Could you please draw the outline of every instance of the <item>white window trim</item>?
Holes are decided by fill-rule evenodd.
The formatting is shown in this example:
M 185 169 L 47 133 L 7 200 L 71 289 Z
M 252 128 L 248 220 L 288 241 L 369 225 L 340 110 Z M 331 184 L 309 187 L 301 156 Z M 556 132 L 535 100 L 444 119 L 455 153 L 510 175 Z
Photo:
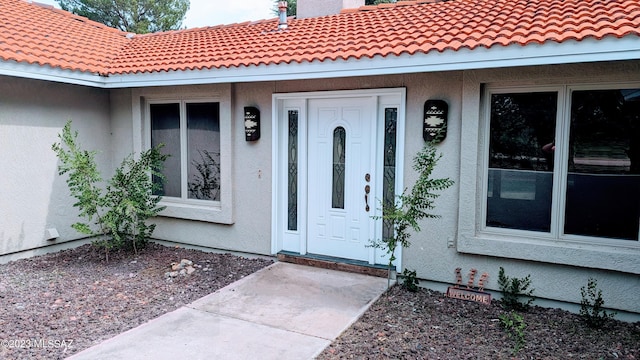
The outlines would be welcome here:
M 555 163 L 563 168 L 554 173 L 552 217 L 552 228 L 550 233 L 542 233 L 530 231 L 485 227 L 488 162 L 487 156 L 489 141 L 489 118 L 488 99 L 491 93 L 518 92 L 558 91 L 558 108 L 556 134 L 556 140 L 568 136 L 569 121 L 561 120 L 570 116 L 570 91 L 589 89 L 593 90 L 629 87 L 640 87 L 640 83 L 627 83 L 623 82 L 573 85 L 565 84 L 554 86 L 483 86 L 479 79 L 474 77 L 466 77 L 463 91 L 463 115 L 461 135 L 461 160 L 460 202 L 459 215 L 457 250 L 462 253 L 475 254 L 553 263 L 583 267 L 605 269 L 640 274 L 640 264 L 637 260 L 640 253 L 640 241 L 621 240 L 562 234 L 564 216 L 560 210 L 564 208 L 564 193 L 566 185 L 566 158 L 568 154 L 568 145 L 555 154 Z
M 153 103 L 164 103 L 179 102 L 182 111 L 185 103 L 210 102 L 217 102 L 220 106 L 220 160 L 221 186 L 220 201 L 210 201 L 164 197 L 159 205 L 167 207 L 158 216 L 225 224 L 234 224 L 233 207 L 232 157 L 231 100 L 230 85 L 212 85 L 214 86 L 191 87 L 187 88 L 177 87 L 138 89 L 132 91 L 132 99 L 134 142 L 134 151 L 138 153 L 151 147 L 151 139 L 149 105 Z

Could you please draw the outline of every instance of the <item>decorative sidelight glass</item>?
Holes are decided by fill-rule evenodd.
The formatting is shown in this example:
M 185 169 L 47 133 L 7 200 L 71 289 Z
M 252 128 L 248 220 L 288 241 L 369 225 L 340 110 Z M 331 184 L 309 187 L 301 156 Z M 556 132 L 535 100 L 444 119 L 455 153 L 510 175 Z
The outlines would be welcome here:
M 288 113 L 288 192 L 288 230 L 295 231 L 298 229 L 298 220 L 297 216 L 298 210 L 297 204 L 298 188 L 298 110 L 290 110 Z
M 333 137 L 333 170 L 332 193 L 332 208 L 337 209 L 344 209 L 345 183 L 345 173 L 346 151 L 346 130 L 342 127 L 338 127 L 334 130 Z
M 398 108 L 385 108 L 385 125 L 383 165 L 384 172 L 383 177 L 383 197 L 384 207 L 393 206 L 395 199 L 395 185 L 396 149 L 397 119 L 398 112 Z M 383 220 L 383 237 L 384 239 L 392 237 L 394 234 L 393 222 L 389 220 Z

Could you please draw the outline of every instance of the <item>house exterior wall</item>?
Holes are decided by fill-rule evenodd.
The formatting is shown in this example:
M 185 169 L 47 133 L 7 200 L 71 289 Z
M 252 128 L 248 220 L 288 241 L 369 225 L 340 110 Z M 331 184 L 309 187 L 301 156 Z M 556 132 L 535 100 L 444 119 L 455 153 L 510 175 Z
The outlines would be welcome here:
M 109 95 L 108 91 L 77 86 L 9 77 L 0 77 L 0 167 L 2 172 L 0 183 L 0 261 L 7 261 L 13 258 L 11 254 L 78 239 L 84 237 L 70 228 L 71 224 L 78 221 L 76 209 L 72 206 L 75 200 L 71 198 L 64 179 L 57 174 L 58 161 L 51 147 L 67 120 L 73 120 L 73 128 L 79 132 L 80 142 L 88 149 L 99 150 L 97 161 L 101 170 L 111 172 L 109 105 Z M 45 230 L 49 228 L 56 228 L 61 237 L 54 241 L 46 241 Z
M 267 255 L 271 254 L 271 231 L 272 217 L 271 210 L 272 170 L 271 155 L 272 109 L 271 96 L 275 93 L 369 89 L 407 86 L 414 94 L 409 116 L 416 118 L 421 116 L 424 96 L 443 97 L 459 105 L 462 73 L 444 73 L 446 74 L 378 77 L 362 77 L 358 78 L 234 84 L 230 87 L 231 107 L 230 116 L 221 120 L 231 122 L 231 155 L 233 187 L 233 224 L 210 221 L 194 221 L 172 217 L 158 217 L 154 238 L 162 240 L 218 249 Z M 165 89 L 136 89 L 132 94 L 130 90 L 111 90 L 111 107 L 113 130 L 121 135 L 114 138 L 115 159 L 131 151 L 138 151 L 136 142 L 144 142 L 142 133 L 135 134 L 131 137 L 127 135 L 126 122 L 144 110 L 136 107 L 137 103 L 144 107 L 144 98 L 186 96 L 218 91 L 219 85 L 174 87 Z M 256 106 L 261 112 L 261 139 L 254 142 L 245 142 L 243 111 L 246 106 Z M 426 91 L 421 84 L 431 84 Z M 416 138 L 416 147 L 422 146 Z M 131 94 L 130 101 L 125 100 Z
M 133 152 L 133 141 L 134 131 L 131 119 L 132 113 L 131 89 L 116 89 L 109 92 L 109 106 L 110 116 L 112 120 L 111 125 L 111 134 L 112 166 L 114 169 L 119 166 L 122 160 L 127 156 Z
M 587 260 L 580 266 L 567 266 L 563 261 L 518 260 L 497 255 L 472 253 L 459 246 L 461 227 L 469 213 L 469 189 L 471 178 L 467 164 L 477 162 L 478 140 L 468 141 L 479 133 L 464 133 L 479 126 L 481 115 L 479 111 L 479 95 L 484 84 L 534 85 L 539 84 L 640 80 L 639 62 L 555 66 L 473 71 L 314 80 L 235 84 L 230 87 L 231 109 L 229 117 L 223 120 L 231 123 L 231 151 L 234 199 L 232 224 L 188 220 L 166 217 L 160 218 L 154 236 L 163 240 L 213 248 L 267 255 L 271 253 L 271 152 L 272 94 L 302 92 L 407 87 L 405 143 L 405 159 L 404 187 L 411 186 L 417 177 L 410 166 L 414 156 L 424 144 L 422 137 L 422 113 L 425 100 L 444 99 L 449 105 L 448 136 L 437 148 L 444 155 L 434 173 L 434 177 L 450 177 L 456 184 L 445 191 L 437 201 L 435 212 L 442 218 L 423 221 L 421 232 L 411 237 L 412 246 L 402 252 L 402 267 L 417 271 L 418 277 L 441 289 L 455 281 L 455 269 L 460 266 L 465 276 L 471 268 L 489 273 L 488 290 L 498 290 L 497 277 L 499 268 L 504 267 L 508 275 L 519 277 L 531 275 L 536 297 L 576 304 L 580 302 L 580 289 L 590 277 L 596 278 L 605 296 L 607 307 L 640 314 L 640 306 L 635 300 L 640 298 L 640 280 L 637 275 L 629 272 L 608 270 Z M 136 142 L 135 125 L 133 139 L 127 135 L 127 123 L 130 119 L 131 105 L 140 101 L 135 96 L 128 103 L 129 90 L 112 90 L 111 97 L 112 126 L 114 133 L 120 133 L 124 142 Z M 245 142 L 242 115 L 244 106 L 256 106 L 261 112 L 261 140 L 254 142 Z M 191 92 L 194 87 L 164 89 L 172 93 Z M 131 144 L 116 144 L 114 149 L 133 148 Z
M 529 86 L 554 84 L 640 81 L 640 61 L 628 62 L 536 67 L 315 80 L 104 90 L 33 80 L 4 77 L 0 83 L 0 146 L 3 190 L 0 195 L 0 256 L 22 251 L 75 240 L 83 237 L 70 228 L 77 214 L 63 178 L 56 174 L 57 159 L 50 148 L 67 119 L 74 120 L 73 126 L 86 148 L 98 150 L 98 163 L 106 178 L 124 157 L 145 147 L 144 100 L 149 97 L 169 98 L 216 93 L 222 104 L 221 120 L 229 132 L 223 150 L 231 180 L 227 187 L 232 194 L 224 210 L 233 214 L 220 221 L 163 216 L 158 219 L 154 238 L 178 243 L 232 251 L 271 255 L 272 197 L 272 94 L 406 87 L 405 164 L 404 187 L 412 186 L 418 175 L 410 167 L 414 156 L 424 144 L 421 133 L 424 101 L 432 99 L 445 100 L 449 105 L 448 136 L 437 148 L 444 155 L 434 173 L 434 177 L 450 177 L 456 184 L 442 193 L 434 212 L 443 217 L 424 221 L 421 232 L 411 237 L 412 246 L 402 252 L 402 267 L 417 271 L 418 277 L 441 289 L 455 281 L 454 268 L 461 267 L 464 275 L 472 268 L 489 273 L 488 289 L 498 290 L 497 275 L 500 267 L 504 267 L 508 275 L 520 277 L 531 275 L 536 297 L 576 304 L 580 302 L 580 289 L 590 277 L 596 278 L 605 296 L 607 307 L 640 314 L 640 279 L 633 270 L 637 262 L 626 262 L 629 271 L 620 271 L 605 264 L 610 253 L 599 258 L 576 251 L 564 261 L 558 257 L 566 246 L 560 242 L 556 248 L 544 248 L 532 255 L 506 256 L 489 243 L 484 251 L 465 244 L 477 211 L 477 179 L 482 116 L 479 95 L 486 84 Z M 245 142 L 243 112 L 245 106 L 257 107 L 261 114 L 261 139 L 254 142 Z M 61 238 L 52 242 L 44 239 L 45 229 L 53 227 L 58 230 Z M 638 247 L 627 252 L 637 255 Z

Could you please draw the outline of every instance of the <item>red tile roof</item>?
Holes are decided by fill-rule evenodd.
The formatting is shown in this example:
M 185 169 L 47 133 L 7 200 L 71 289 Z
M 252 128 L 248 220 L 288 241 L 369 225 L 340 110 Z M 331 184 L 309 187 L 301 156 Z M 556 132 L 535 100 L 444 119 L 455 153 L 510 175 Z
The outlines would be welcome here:
M 303 19 L 290 19 L 286 30 L 277 30 L 278 19 L 135 36 L 129 40 L 124 33 L 62 11 L 28 4 L 22 0 L 0 0 L 0 58 L 81 71 L 99 72 L 103 75 L 201 69 L 208 69 L 275 64 L 357 59 L 460 50 L 501 46 L 538 44 L 571 40 L 635 37 L 640 36 L 640 0 L 455 0 L 434 3 L 430 0 L 404 1 L 399 3 L 365 7 L 335 15 Z
M 36 5 L 28 3 L 22 0 L 0 0 L 0 59 L 45 65 L 63 69 L 105 74 L 108 70 L 111 62 L 120 52 L 124 45 L 129 42 L 125 33 L 106 26 L 49 6 Z

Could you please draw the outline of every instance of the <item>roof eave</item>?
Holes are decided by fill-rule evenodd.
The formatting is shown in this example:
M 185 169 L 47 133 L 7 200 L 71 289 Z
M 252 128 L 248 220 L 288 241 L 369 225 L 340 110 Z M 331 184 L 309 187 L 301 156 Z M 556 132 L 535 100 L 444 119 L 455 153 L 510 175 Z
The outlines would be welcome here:
M 0 61 L 0 75 L 33 79 L 57 82 L 69 84 L 79 85 L 102 88 L 106 86 L 105 77 L 97 73 L 93 73 L 57 68 L 46 65 L 41 65 L 36 63 L 30 64 L 10 60 L 8 61 Z
M 301 63 L 236 67 L 215 69 L 123 74 L 111 75 L 107 77 L 96 74 L 66 70 L 33 64 L 18 63 L 14 61 L 0 62 L 0 75 L 6 75 L 104 88 L 120 88 L 229 83 L 318 79 L 363 76 L 388 75 L 410 73 L 453 71 L 495 68 L 583 63 L 609 61 L 634 60 L 640 59 L 640 42 L 637 35 L 630 35 L 623 38 L 608 37 L 601 39 L 590 38 L 579 41 L 571 40 L 560 43 L 550 42 L 539 44 L 501 46 L 497 45 L 490 48 L 480 47 L 474 49 L 446 50 L 442 52 L 432 51 L 428 53 L 392 55 L 358 59 L 317 61 Z
M 560 43 L 550 42 L 539 44 L 501 46 L 497 45 L 490 48 L 480 47 L 473 49 L 448 50 L 441 52 L 432 51 L 428 53 L 392 55 L 358 59 L 314 61 L 312 62 L 238 67 L 214 69 L 112 75 L 106 78 L 105 86 L 109 88 L 206 84 L 211 83 L 227 83 L 318 79 L 360 76 L 390 75 L 395 74 L 467 70 L 494 68 L 582 63 L 609 61 L 636 60 L 640 58 L 640 42 L 637 36 L 631 35 L 624 38 L 611 37 L 602 39 L 589 38 L 579 41 L 571 40 Z

